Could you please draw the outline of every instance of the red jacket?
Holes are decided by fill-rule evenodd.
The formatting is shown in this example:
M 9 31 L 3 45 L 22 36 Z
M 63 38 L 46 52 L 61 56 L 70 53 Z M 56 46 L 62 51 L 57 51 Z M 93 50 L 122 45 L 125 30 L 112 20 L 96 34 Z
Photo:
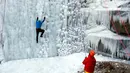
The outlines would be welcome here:
M 92 72 L 93 73 L 94 71 L 95 66 L 96 62 L 95 58 L 89 54 L 88 57 L 86 57 L 82 63 L 85 65 L 84 70 L 87 72 Z

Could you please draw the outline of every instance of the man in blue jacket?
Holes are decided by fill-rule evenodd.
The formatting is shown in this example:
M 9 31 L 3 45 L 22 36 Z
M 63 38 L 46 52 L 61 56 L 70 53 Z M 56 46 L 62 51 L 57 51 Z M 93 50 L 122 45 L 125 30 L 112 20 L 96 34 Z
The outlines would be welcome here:
M 44 17 L 43 21 L 39 20 L 39 18 L 37 16 L 36 23 L 36 41 L 38 44 L 38 40 L 39 32 L 41 32 L 41 33 L 40 37 L 43 37 L 43 33 L 46 31 L 43 29 L 41 29 L 42 23 L 44 22 L 46 18 Z

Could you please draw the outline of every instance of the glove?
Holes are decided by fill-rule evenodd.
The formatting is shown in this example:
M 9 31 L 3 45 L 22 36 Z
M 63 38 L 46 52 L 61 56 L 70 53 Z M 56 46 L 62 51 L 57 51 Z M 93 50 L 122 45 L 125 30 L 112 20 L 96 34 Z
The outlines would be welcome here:
M 47 17 L 44 17 L 44 21 L 46 18 Z

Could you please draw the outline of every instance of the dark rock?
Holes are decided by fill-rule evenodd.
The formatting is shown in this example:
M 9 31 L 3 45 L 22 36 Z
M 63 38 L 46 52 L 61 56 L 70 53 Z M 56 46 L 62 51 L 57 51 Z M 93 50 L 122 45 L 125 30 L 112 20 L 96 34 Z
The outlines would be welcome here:
M 111 17 L 110 24 L 110 30 L 115 33 L 119 33 L 117 34 L 127 36 L 130 34 L 130 25 L 129 20 L 128 17 L 126 21 L 121 21 L 120 23 L 120 20 L 113 21 L 113 17 L 114 13 Z M 127 13 L 126 15 L 128 15 Z
M 95 72 L 93 73 L 130 73 L 130 65 L 124 63 L 114 62 L 109 61 L 107 62 L 97 62 L 95 68 Z

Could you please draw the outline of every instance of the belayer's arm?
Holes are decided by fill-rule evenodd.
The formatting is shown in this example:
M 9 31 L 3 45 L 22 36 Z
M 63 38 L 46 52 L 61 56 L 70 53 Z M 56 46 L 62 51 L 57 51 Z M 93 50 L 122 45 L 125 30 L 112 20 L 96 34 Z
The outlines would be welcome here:
M 85 65 L 87 62 L 87 56 L 83 61 L 82 63 Z

